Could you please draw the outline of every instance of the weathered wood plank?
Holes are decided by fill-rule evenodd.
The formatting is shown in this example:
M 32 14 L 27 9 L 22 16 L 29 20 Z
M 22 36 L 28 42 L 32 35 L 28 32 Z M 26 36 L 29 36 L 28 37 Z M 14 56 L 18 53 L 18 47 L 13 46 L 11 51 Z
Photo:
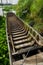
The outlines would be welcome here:
M 25 47 L 30 46 L 32 46 L 33 45 L 35 41 L 33 39 L 32 41 L 24 44 L 22 44 L 15 46 L 16 49 Z
M 16 55 L 24 53 L 28 51 L 29 51 L 29 52 L 37 49 L 37 50 L 42 47 L 36 46 L 32 46 L 27 48 L 26 48 L 18 50 L 18 51 L 14 53 L 13 51 L 12 55 Z

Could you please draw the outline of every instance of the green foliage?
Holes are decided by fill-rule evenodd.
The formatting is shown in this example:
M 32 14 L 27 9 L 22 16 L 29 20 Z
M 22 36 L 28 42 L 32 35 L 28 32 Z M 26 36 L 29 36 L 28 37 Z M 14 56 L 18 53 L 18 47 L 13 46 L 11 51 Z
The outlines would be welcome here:
M 35 11 L 36 14 L 40 12 L 40 11 L 43 6 L 43 0 L 34 0 L 30 8 L 31 13 L 34 13 Z
M 2 10 L 9 12 L 7 11 L 14 10 L 16 9 L 16 5 L 12 5 L 8 6 L 4 6 L 4 9 Z
M 0 16 L 0 65 L 9 65 L 8 54 L 8 49 L 6 39 L 6 31 L 5 22 L 5 18 Z
M 30 5 L 31 3 L 32 5 L 33 0 L 25 0 L 21 1 L 23 0 L 19 0 L 18 4 L 16 8 L 17 16 L 18 14 L 21 18 L 22 16 L 24 11 L 28 11 L 26 13 L 29 11 Z
M 39 23 L 37 23 L 34 25 L 34 29 L 38 31 L 39 33 L 43 33 L 43 22 Z
M 37 31 L 38 29 L 38 32 L 41 32 L 42 27 L 43 28 L 42 26 L 43 24 L 42 20 L 43 22 L 43 0 L 19 0 L 18 5 L 16 7 L 16 11 L 18 16 L 20 17 L 29 24 L 32 22 L 30 21 L 34 21 L 36 23 L 37 21 L 37 24 L 34 24 L 34 27 Z M 38 26 L 37 27 L 37 25 L 38 25 Z M 42 32 L 43 32 L 43 31 L 42 30 Z M 41 22 L 42 22 L 42 23 L 41 23 Z M 40 24 L 39 24 L 39 23 L 40 23 Z M 40 25 L 41 24 L 41 26 Z M 40 31 L 39 31 L 39 30 L 40 30 Z

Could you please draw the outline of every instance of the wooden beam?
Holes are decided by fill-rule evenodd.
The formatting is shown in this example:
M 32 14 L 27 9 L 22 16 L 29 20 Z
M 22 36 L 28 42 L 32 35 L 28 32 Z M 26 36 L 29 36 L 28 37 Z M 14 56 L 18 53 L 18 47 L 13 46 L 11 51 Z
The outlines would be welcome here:
M 14 53 L 12 53 L 12 55 L 16 55 L 24 53 L 30 51 L 28 52 L 35 50 L 37 50 L 42 47 L 38 46 L 31 46 L 33 47 L 29 47 L 27 48 L 21 49 Z

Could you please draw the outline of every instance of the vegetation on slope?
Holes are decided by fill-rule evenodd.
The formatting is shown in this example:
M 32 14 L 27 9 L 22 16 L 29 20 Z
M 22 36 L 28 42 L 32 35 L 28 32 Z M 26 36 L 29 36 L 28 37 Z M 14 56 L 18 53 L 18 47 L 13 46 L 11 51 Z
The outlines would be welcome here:
M 19 1 L 16 8 L 17 15 L 20 17 L 26 22 L 30 25 L 34 27 L 33 28 L 37 30 L 39 33 L 43 33 L 43 0 L 22 0 L 24 1 L 20 0 Z
M 0 65 L 9 65 L 8 54 L 8 49 L 6 39 L 6 29 L 5 22 L 5 18 L 0 16 Z

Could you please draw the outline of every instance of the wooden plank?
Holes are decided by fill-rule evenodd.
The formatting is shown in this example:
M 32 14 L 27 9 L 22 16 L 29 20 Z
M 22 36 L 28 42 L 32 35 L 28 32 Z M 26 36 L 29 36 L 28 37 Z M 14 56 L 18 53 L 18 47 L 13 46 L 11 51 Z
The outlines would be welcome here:
M 31 41 L 32 37 L 29 37 L 29 38 L 18 40 L 15 41 L 14 39 L 14 44 L 21 44 L 22 42 L 22 44 L 28 41 L 29 43 Z M 27 44 L 28 44 L 28 43 L 27 42 Z
M 11 34 L 9 37 L 10 37 L 10 41 L 12 45 L 13 51 L 14 53 L 15 51 L 14 46 Z
M 21 30 L 22 32 L 24 29 L 23 27 L 22 29 L 17 27 L 16 29 L 16 26 L 14 27 L 11 26 L 11 29 L 15 31 L 17 30 L 17 31 Z
M 21 34 L 26 32 L 26 30 L 22 30 L 24 31 L 15 32 L 17 31 L 12 31 L 10 32 L 16 35 L 17 34 Z
M 42 47 L 36 46 L 32 46 L 30 47 L 26 47 L 28 48 L 21 49 L 14 53 L 13 51 L 12 55 L 16 55 L 24 53 L 28 51 L 31 52 L 29 51 L 37 50 Z
M 12 31 L 10 32 L 16 35 L 18 34 L 22 34 L 26 32 L 26 30 L 24 30 L 20 32 Z
M 13 38 L 13 40 L 20 40 L 28 38 L 30 35 L 27 34 L 27 35 L 21 37 Z
M 14 37 L 24 36 L 24 35 L 28 34 L 27 31 L 26 32 L 22 34 L 14 35 L 14 33 L 11 34 L 15 36 Z
M 32 46 L 33 45 L 35 41 L 33 40 L 30 42 L 26 43 L 15 46 L 16 49 L 25 47 Z

